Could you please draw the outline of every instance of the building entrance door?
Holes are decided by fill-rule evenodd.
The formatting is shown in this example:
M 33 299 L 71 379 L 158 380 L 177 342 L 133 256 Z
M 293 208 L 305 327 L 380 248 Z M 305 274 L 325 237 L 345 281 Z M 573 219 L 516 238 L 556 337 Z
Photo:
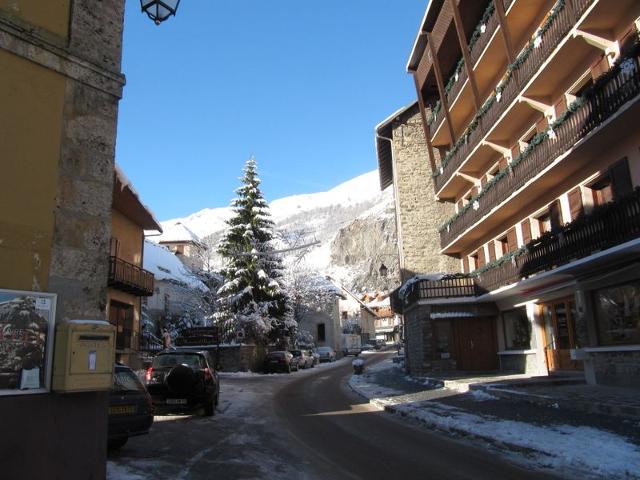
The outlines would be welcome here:
M 483 371 L 496 370 L 498 367 L 498 362 L 496 342 L 496 337 L 493 318 L 486 317 L 484 318 L 459 318 L 454 320 L 454 335 L 456 346 L 456 350 L 457 369 L 467 371 Z
M 570 353 L 570 349 L 576 348 L 575 321 L 575 302 L 573 298 L 569 298 L 546 303 L 540 305 L 544 329 L 545 353 L 549 371 L 568 370 L 583 370 L 583 362 L 579 361 L 571 360 Z

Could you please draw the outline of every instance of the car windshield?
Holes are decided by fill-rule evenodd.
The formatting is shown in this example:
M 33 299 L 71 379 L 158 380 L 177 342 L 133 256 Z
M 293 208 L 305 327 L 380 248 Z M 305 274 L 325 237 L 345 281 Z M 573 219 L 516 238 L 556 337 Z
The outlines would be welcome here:
M 270 358 L 275 358 L 279 359 L 284 358 L 285 355 L 284 352 L 272 352 L 267 355 Z
M 302 355 L 302 352 L 299 350 L 292 350 L 291 353 L 296 357 L 298 357 Z
M 158 355 L 153 361 L 152 367 L 154 368 L 171 367 L 182 364 L 184 364 L 192 368 L 201 368 L 202 364 L 201 357 L 196 354 L 165 354 L 163 355 Z
M 120 392 L 144 392 L 144 387 L 140 381 L 132 371 L 124 370 L 116 370 L 113 377 L 113 391 Z

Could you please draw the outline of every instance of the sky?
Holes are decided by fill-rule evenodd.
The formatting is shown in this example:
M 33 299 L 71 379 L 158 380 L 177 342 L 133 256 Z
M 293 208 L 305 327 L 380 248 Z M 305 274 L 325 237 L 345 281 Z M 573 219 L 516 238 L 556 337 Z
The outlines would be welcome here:
M 122 69 L 127 81 L 119 108 L 116 159 L 145 202 L 160 220 L 184 216 L 201 209 L 227 206 L 234 196 L 245 161 L 252 156 L 256 159 L 263 193 L 268 201 L 294 194 L 324 191 L 377 167 L 374 143 L 374 127 L 397 109 L 416 100 L 412 77 L 406 71 L 406 63 L 428 0 L 182 0 L 176 16 L 157 26 L 140 11 L 140 1 L 126 0 Z

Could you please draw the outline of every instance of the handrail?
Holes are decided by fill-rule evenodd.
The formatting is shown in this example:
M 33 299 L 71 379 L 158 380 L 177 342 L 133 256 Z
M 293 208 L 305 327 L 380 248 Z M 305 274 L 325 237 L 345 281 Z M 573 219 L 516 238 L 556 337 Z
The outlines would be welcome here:
M 109 266 L 109 285 L 135 294 L 141 296 L 152 296 L 154 289 L 154 275 L 150 272 L 140 267 L 115 256 L 111 256 Z

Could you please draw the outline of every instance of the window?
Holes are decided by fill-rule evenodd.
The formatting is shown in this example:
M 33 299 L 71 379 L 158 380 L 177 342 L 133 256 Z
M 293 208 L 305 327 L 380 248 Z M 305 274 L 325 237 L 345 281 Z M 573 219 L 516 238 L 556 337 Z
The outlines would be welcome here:
M 323 342 L 326 341 L 325 327 L 325 323 L 321 323 L 317 325 L 317 330 L 318 336 L 317 334 L 318 340 L 319 342 Z
M 613 201 L 613 190 L 612 185 L 611 178 L 607 175 L 590 185 L 591 190 L 593 197 L 593 202 L 594 206 L 602 205 L 607 203 Z
M 601 345 L 613 345 L 640 344 L 640 280 L 632 283 L 602 289 L 595 291 L 594 296 L 599 340 Z
M 479 268 L 479 260 L 477 252 L 468 256 L 469 263 L 469 267 L 470 271 L 473 271 Z
M 531 349 L 531 324 L 528 319 L 525 308 L 502 312 L 502 317 L 505 340 L 505 346 L 507 350 Z
M 0 395 L 11 395 L 47 391 L 50 385 L 56 298 L 54 294 L 8 290 L 0 290 Z
M 503 256 L 505 254 L 509 252 L 508 241 L 507 236 L 505 235 L 497 240 L 496 243 L 497 243 L 499 256 Z
M 626 157 L 614 164 L 599 178 L 588 186 L 591 190 L 593 197 L 594 206 L 601 205 L 621 198 L 633 192 L 633 185 L 630 174 L 628 162 Z

